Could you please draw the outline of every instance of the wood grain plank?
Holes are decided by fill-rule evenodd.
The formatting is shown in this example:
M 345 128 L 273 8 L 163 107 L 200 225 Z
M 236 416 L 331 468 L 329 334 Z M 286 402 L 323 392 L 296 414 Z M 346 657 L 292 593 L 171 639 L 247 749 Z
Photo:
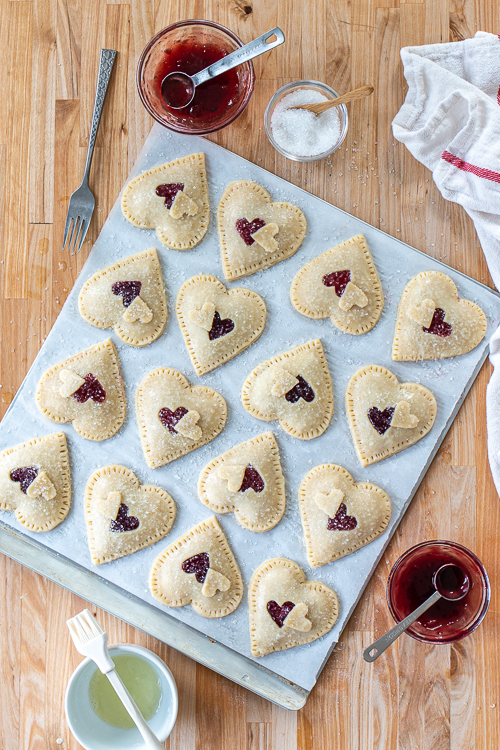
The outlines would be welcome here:
M 56 0 L 49 0 L 41 3 L 37 2 L 33 4 L 34 13 L 33 20 L 33 45 L 30 130 L 29 139 L 29 189 L 28 194 L 29 222 L 45 224 L 52 221 L 53 207 L 53 189 L 54 129 L 56 77 L 55 72 L 56 46 Z
M 5 278 L 9 283 L 4 285 L 4 298 L 9 299 L 21 299 L 25 297 L 25 284 L 28 272 L 25 262 L 24 252 L 27 240 L 28 216 L 28 171 L 26 167 L 26 161 L 29 150 L 29 114 L 31 106 L 31 93 L 33 22 L 33 3 L 19 2 L 10 6 L 8 17 L 8 33 L 10 39 L 24 39 L 24 44 L 10 45 L 11 54 L 7 66 L 7 122 L 16 124 L 9 130 L 8 145 L 6 152 L 6 177 L 8 188 L 5 199 L 4 220 L 4 242 L 9 249 L 5 261 Z
M 81 9 L 80 0 L 57 0 L 56 29 L 57 64 L 56 81 L 56 99 L 78 100 L 79 92 L 81 49 Z

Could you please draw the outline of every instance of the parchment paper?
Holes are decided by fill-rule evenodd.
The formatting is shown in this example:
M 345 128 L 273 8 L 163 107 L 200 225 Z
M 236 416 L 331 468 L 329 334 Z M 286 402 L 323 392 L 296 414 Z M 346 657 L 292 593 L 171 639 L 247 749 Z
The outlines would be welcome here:
M 0 449 L 62 429 L 39 414 L 33 399 L 36 384 L 48 366 L 111 336 L 118 350 L 128 403 L 126 422 L 116 436 L 99 444 L 80 438 L 69 423 L 61 427 L 68 439 L 71 460 L 73 495 L 71 514 L 58 528 L 45 534 L 31 534 L 17 524 L 13 513 L 0 512 L 3 521 L 155 606 L 166 611 L 149 593 L 147 582 L 151 564 L 162 549 L 195 524 L 212 514 L 197 498 L 196 485 L 199 472 L 210 459 L 242 441 L 272 428 L 277 438 L 286 480 L 287 510 L 282 522 L 271 531 L 257 535 L 241 528 L 230 513 L 219 517 L 242 571 L 245 588 L 258 564 L 273 556 L 289 557 L 301 565 L 309 578 L 322 581 L 336 590 L 340 603 L 340 618 L 331 633 L 312 644 L 267 656 L 256 661 L 305 688 L 310 690 L 401 516 L 426 463 L 471 376 L 482 357 L 489 337 L 500 321 L 500 299 L 495 293 L 325 202 L 204 139 L 175 135 L 155 124 L 130 175 L 196 151 L 206 152 L 212 214 L 209 232 L 200 245 L 190 251 L 179 252 L 162 247 L 154 232 L 136 229 L 123 218 L 118 199 L 58 319 L 0 426 Z M 212 273 L 224 283 L 214 213 L 225 186 L 234 179 L 252 179 L 263 185 L 275 200 L 288 200 L 298 205 L 307 217 L 308 231 L 300 250 L 291 258 L 271 268 L 227 285 L 253 288 L 265 299 L 268 315 L 265 331 L 255 344 L 227 364 L 200 378 L 195 375 L 174 314 L 175 296 L 183 281 L 198 273 Z M 313 467 L 325 461 L 343 465 L 357 481 L 373 481 L 391 496 L 393 511 L 390 527 L 380 539 L 343 559 L 317 569 L 308 567 L 298 509 L 297 492 L 301 479 Z M 177 502 L 177 518 L 169 536 L 152 547 L 94 569 L 88 551 L 83 509 L 83 489 L 93 470 L 112 463 L 126 464 L 144 482 L 164 486 Z M 247 415 L 240 401 L 241 386 L 248 373 L 263 360 L 317 336 L 322 339 L 333 380 L 335 404 L 333 420 L 324 435 L 311 441 L 299 441 L 285 434 L 276 423 L 261 422 Z M 371 467 L 361 468 L 354 449 L 345 415 L 344 393 L 347 382 L 358 367 L 370 364 L 386 365 L 402 381 L 417 381 L 432 389 L 438 401 L 438 415 L 432 431 L 416 445 Z M 148 469 L 142 454 L 135 416 L 135 391 L 143 376 L 158 366 L 170 366 L 183 372 L 193 384 L 205 383 L 219 391 L 228 402 L 228 421 L 222 433 L 208 445 L 157 470 Z M 452 359 L 423 363 L 392 363 L 391 348 L 398 300 L 407 281 L 419 272 L 433 269 L 446 271 L 455 280 L 461 296 L 479 302 L 488 317 L 488 331 L 484 342 L 469 354 Z M 386 305 L 379 323 L 370 333 L 357 337 L 341 333 L 328 321 L 313 321 L 296 313 L 289 300 L 289 286 L 297 270 L 309 259 L 360 232 L 365 234 L 381 278 Z M 84 322 L 78 313 L 77 298 L 84 281 L 97 270 L 117 260 L 154 245 L 159 250 L 169 306 L 169 320 L 161 338 L 141 350 L 123 344 L 112 332 L 102 331 Z M 246 596 L 234 614 L 214 621 L 199 617 L 190 606 L 168 609 L 168 613 L 251 659 Z

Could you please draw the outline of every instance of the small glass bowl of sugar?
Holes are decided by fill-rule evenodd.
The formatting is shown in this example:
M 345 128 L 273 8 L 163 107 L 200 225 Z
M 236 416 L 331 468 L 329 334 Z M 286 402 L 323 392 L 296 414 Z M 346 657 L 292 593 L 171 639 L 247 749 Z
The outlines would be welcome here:
M 333 107 L 318 116 L 306 110 L 296 109 L 297 105 L 318 103 L 334 99 L 339 96 L 334 90 L 325 84 L 314 80 L 300 80 L 281 87 L 270 100 L 265 110 L 264 121 L 267 137 L 276 150 L 288 159 L 301 162 L 317 161 L 329 156 L 339 148 L 346 136 L 348 128 L 348 115 L 345 105 Z

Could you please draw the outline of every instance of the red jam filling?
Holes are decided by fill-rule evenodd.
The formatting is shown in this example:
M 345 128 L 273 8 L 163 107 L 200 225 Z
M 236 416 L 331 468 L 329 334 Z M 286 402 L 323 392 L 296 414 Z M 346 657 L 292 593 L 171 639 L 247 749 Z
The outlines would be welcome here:
M 323 285 L 327 287 L 334 287 L 336 295 L 341 298 L 347 286 L 351 279 L 351 274 L 350 270 L 342 270 L 340 271 L 336 271 L 325 275 L 322 280 Z
M 262 218 L 255 218 L 251 223 L 245 218 L 241 218 L 236 221 L 235 228 L 247 246 L 253 245 L 255 241 L 251 236 L 254 233 L 267 224 Z
M 184 407 L 178 407 L 173 413 L 169 408 L 165 407 L 160 409 L 158 415 L 161 423 L 168 429 L 170 433 L 177 434 L 177 431 L 175 430 L 175 426 L 181 419 L 184 415 L 188 413 L 188 409 Z
M 252 465 L 248 465 L 245 469 L 242 485 L 238 491 L 242 493 L 249 489 L 253 489 L 256 493 L 260 493 L 264 490 L 265 484 L 263 479 L 259 472 Z
M 294 608 L 295 604 L 289 601 L 283 603 L 281 607 L 276 601 L 272 600 L 267 603 L 267 610 L 273 621 L 277 624 L 279 628 L 283 628 L 284 621 L 290 611 Z
M 315 394 L 312 388 L 301 375 L 297 375 L 298 383 L 289 391 L 285 395 L 286 400 L 291 403 L 296 403 L 301 397 L 308 403 L 313 401 L 315 397 Z
M 226 116 L 227 110 L 233 107 L 237 103 L 240 89 L 240 76 L 239 69 L 233 69 L 205 82 L 196 88 L 192 102 L 183 108 L 181 114 L 183 119 L 208 122 L 215 122 Z M 165 104 L 167 111 L 172 111 L 179 115 L 178 111 L 170 109 L 163 96 L 162 84 L 166 76 L 170 73 L 180 71 L 192 76 L 227 55 L 232 50 L 225 50 L 205 40 L 199 41 L 189 36 L 187 39 L 170 44 L 165 51 L 165 56 L 156 69 L 154 79 L 155 85 Z M 165 93 L 168 100 L 172 102 L 172 96 L 176 97 L 177 101 L 172 103 L 183 104 L 187 99 L 187 87 L 182 91 L 182 85 L 177 84 L 178 90 L 174 91 L 167 81 Z
M 78 390 L 73 393 L 73 396 L 78 403 L 84 403 L 91 399 L 96 403 L 101 404 L 106 400 L 106 391 L 95 376 L 91 373 L 84 376 L 84 383 Z
M 367 414 L 369 420 L 372 425 L 379 434 L 382 435 L 389 429 L 395 411 L 395 407 L 387 407 L 382 411 L 375 407 L 371 407 Z
M 110 527 L 110 532 L 120 532 L 133 531 L 139 527 L 139 519 L 133 516 L 129 516 L 129 509 L 127 505 L 123 503 L 120 503 L 116 519 L 111 522 Z
M 345 503 L 341 503 L 336 513 L 334 518 L 328 518 L 327 529 L 330 530 L 337 530 L 341 531 L 354 529 L 357 525 L 357 519 L 353 516 L 347 515 Z
M 21 491 L 26 494 L 28 488 L 37 476 L 38 474 L 38 468 L 34 467 L 21 467 L 11 471 L 9 477 L 14 482 L 19 482 Z
M 164 205 L 169 209 L 171 208 L 175 198 L 178 192 L 184 190 L 184 183 L 170 183 L 168 184 L 161 184 L 157 186 L 156 191 L 156 195 L 165 199 Z
M 142 281 L 117 281 L 112 284 L 112 293 L 117 296 L 122 296 L 122 299 L 124 307 L 128 307 L 140 294 L 142 286 Z
M 435 308 L 433 316 L 430 326 L 428 328 L 422 327 L 424 332 L 433 334 L 442 337 L 447 337 L 451 335 L 452 331 L 452 325 L 444 321 L 446 313 L 440 308 Z
M 208 571 L 210 567 L 210 561 L 208 553 L 203 552 L 187 559 L 182 563 L 181 567 L 183 571 L 189 574 L 195 574 L 196 579 L 200 584 L 204 583 Z
M 209 340 L 211 341 L 219 338 L 231 332 L 234 328 L 234 324 L 233 320 L 229 319 L 221 319 L 220 314 L 215 310 L 212 326 L 209 332 Z

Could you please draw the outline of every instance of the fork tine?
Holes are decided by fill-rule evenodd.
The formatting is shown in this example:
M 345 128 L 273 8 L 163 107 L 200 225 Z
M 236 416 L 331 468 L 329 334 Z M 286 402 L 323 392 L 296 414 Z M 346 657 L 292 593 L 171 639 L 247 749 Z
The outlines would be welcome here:
M 63 244 L 62 248 L 64 251 L 68 237 L 70 233 L 70 227 L 72 226 L 72 222 L 74 222 L 74 218 L 71 215 L 69 211 L 68 210 L 64 232 Z
M 80 227 L 80 216 L 77 216 L 73 224 L 72 233 L 69 242 L 68 246 L 68 250 L 71 254 L 75 254 L 75 246 L 78 238 Z
M 83 219 L 82 220 L 81 225 L 81 229 L 80 238 L 77 249 L 76 248 L 76 253 L 79 253 L 81 249 L 84 240 L 88 229 L 89 223 L 89 222 Z M 76 247 L 76 243 L 75 241 L 75 245 Z

